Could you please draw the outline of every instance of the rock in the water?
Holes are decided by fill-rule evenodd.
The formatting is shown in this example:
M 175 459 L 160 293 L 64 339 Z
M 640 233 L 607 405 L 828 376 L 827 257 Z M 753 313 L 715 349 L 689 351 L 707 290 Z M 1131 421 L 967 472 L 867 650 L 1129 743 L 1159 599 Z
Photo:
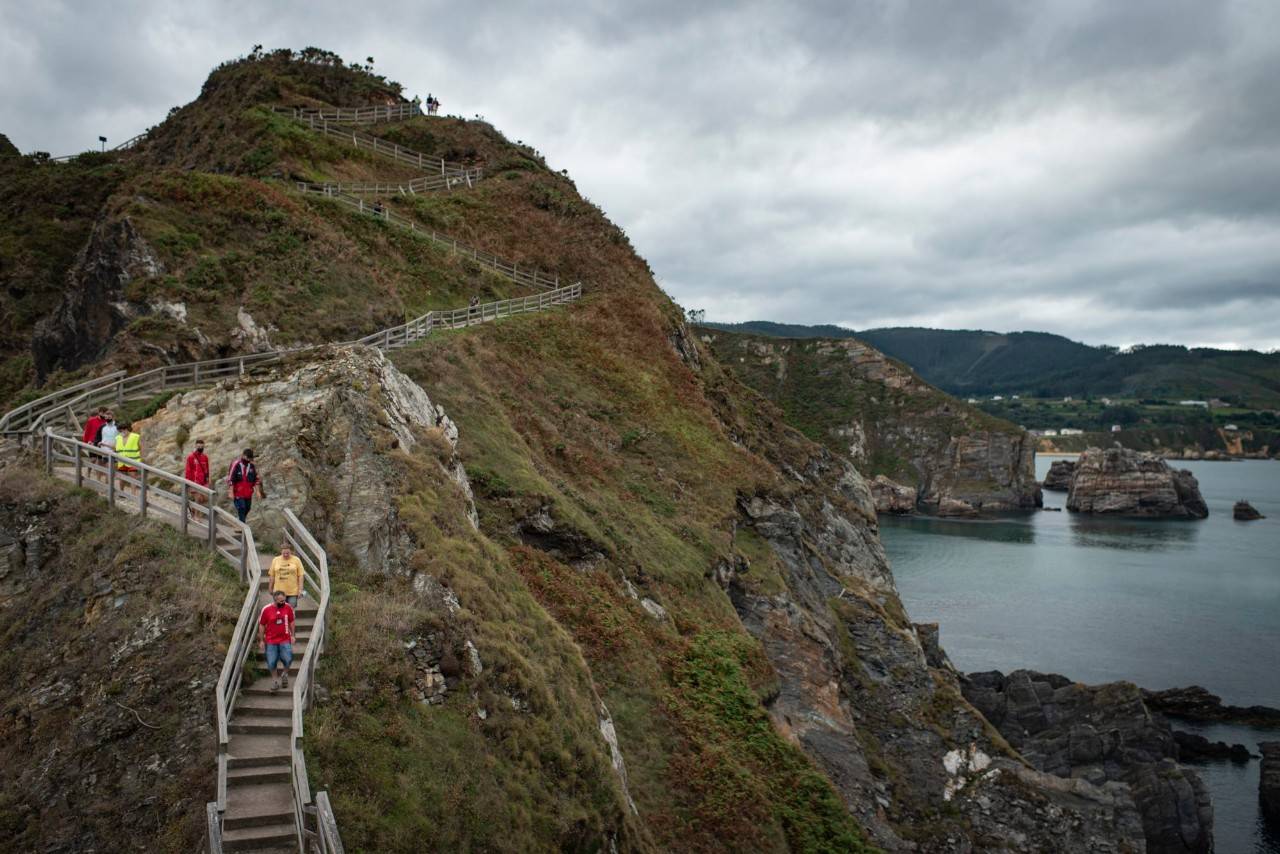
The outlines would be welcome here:
M 1242 500 L 1235 503 L 1233 510 L 1233 519 L 1241 521 L 1249 521 L 1258 520 L 1266 518 L 1246 500 Z
M 1178 745 L 1178 758 L 1183 761 L 1195 761 L 1228 760 L 1239 763 L 1247 763 L 1251 757 L 1248 748 L 1241 744 L 1231 745 L 1221 741 L 1212 742 L 1203 736 L 1193 733 L 1176 730 L 1172 733 Z
M 1043 489 L 1054 491 L 1066 491 L 1070 489 L 1071 481 L 1076 465 L 1074 460 L 1056 460 L 1052 463 L 1043 483 Z
M 1245 707 L 1225 705 L 1220 698 L 1199 685 L 1158 691 L 1143 691 L 1144 701 L 1150 709 L 1172 717 L 1201 722 L 1220 721 L 1263 727 L 1280 727 L 1280 709 L 1257 705 Z
M 878 475 L 868 484 L 878 513 L 886 513 L 896 515 L 904 515 L 914 513 L 916 508 L 917 492 L 914 488 L 896 483 L 883 475 Z
M 1212 852 L 1213 813 L 1208 791 L 1196 773 L 1177 764 L 1178 746 L 1169 724 L 1148 711 L 1137 686 L 1122 682 L 1091 686 L 1071 682 L 1063 676 L 1021 670 L 1005 675 L 996 671 L 969 674 L 962 686 L 964 695 L 1036 769 L 1066 778 L 1080 778 L 1096 785 L 1113 782 L 1126 784 L 1141 817 L 1148 852 Z
M 1199 491 L 1196 479 L 1188 470 L 1174 470 L 1160 456 L 1113 446 L 1109 449 L 1091 448 L 1085 451 L 1077 461 L 1071 482 L 1066 507 L 1075 512 L 1157 518 L 1206 518 L 1209 510 Z
M 1280 742 L 1264 742 L 1259 744 L 1262 756 L 1260 783 L 1260 797 L 1265 815 L 1270 822 L 1280 824 Z

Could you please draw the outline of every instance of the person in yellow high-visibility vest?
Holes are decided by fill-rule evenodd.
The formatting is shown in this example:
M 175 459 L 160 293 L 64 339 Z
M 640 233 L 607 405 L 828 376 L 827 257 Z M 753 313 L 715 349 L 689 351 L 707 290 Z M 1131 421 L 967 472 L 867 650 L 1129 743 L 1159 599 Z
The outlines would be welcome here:
M 118 457 L 117 468 L 119 473 L 132 476 L 136 474 L 138 470 L 134 464 L 141 461 L 141 441 L 139 433 L 132 431 L 130 423 L 121 423 L 119 427 L 119 432 L 116 437 L 115 448 Z M 120 484 L 123 489 L 124 484 Z

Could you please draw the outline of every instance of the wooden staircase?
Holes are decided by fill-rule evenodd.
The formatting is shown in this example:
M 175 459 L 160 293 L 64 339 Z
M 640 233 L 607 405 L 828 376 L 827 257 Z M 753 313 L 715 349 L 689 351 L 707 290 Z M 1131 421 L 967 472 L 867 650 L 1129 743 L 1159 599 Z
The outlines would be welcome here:
M 296 851 L 295 809 L 291 779 L 291 742 L 294 701 L 292 682 L 297 676 L 316 619 L 317 605 L 311 598 L 300 598 L 295 610 L 296 626 L 293 663 L 288 670 L 291 686 L 274 692 L 263 653 L 256 651 L 251 658 L 252 673 L 246 672 L 232 711 L 229 724 L 230 737 L 227 761 L 227 798 L 223 819 L 222 848 L 227 851 Z M 259 565 L 263 567 L 254 619 L 271 600 L 267 572 L 273 556 L 260 553 Z

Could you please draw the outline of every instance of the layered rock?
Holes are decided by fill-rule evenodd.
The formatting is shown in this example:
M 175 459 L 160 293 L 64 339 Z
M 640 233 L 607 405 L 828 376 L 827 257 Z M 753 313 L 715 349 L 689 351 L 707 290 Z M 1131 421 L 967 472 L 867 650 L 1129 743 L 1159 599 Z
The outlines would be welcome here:
M 916 512 L 917 492 L 914 488 L 905 486 L 894 482 L 883 475 L 878 475 L 868 484 L 871 491 L 877 512 L 895 515 L 906 515 Z
M 1077 461 L 1066 505 L 1073 512 L 1156 518 L 1206 518 L 1208 510 L 1194 476 L 1188 470 L 1174 470 L 1158 455 L 1115 447 L 1107 449 L 1091 448 L 1084 452 Z
M 1244 707 L 1224 704 L 1221 698 L 1202 687 L 1194 686 L 1143 692 L 1144 701 L 1149 708 L 1171 717 L 1200 722 L 1224 722 L 1261 727 L 1280 727 L 1280 709 L 1259 705 Z
M 395 483 L 405 475 L 386 452 L 427 442 L 456 482 L 461 500 L 471 503 L 470 485 L 453 452 L 457 441 L 456 426 L 419 386 L 399 371 L 378 351 L 367 347 L 336 347 L 308 352 L 306 359 L 267 372 L 176 395 L 153 416 L 135 424 L 142 436 L 144 460 L 167 470 L 182 471 L 184 458 L 197 438 L 205 441 L 219 502 L 226 503 L 225 473 L 242 448 L 253 447 L 268 497 L 256 501 L 249 521 L 258 535 L 270 537 L 282 527 L 282 509 L 291 508 L 322 539 L 347 547 L 363 569 L 400 572 L 409 551 L 398 521 Z
M 1266 518 L 1262 514 L 1247 501 L 1242 500 L 1235 503 L 1233 507 L 1233 519 L 1240 521 L 1253 521 Z
M 1178 746 L 1178 758 L 1185 761 L 1229 760 L 1236 763 L 1247 763 L 1251 757 L 1248 748 L 1241 744 L 1230 744 L 1220 741 L 1212 741 L 1198 734 L 1174 729 L 1173 734 Z
M 1140 689 L 1126 682 L 1087 687 L 1060 676 L 1020 670 L 1007 675 L 995 671 L 971 674 L 962 685 L 965 696 L 1034 767 L 1060 777 L 1087 780 L 1093 783 L 1117 782 L 1126 784 L 1142 819 L 1147 852 L 1212 852 L 1213 811 L 1208 792 L 1198 775 L 1178 764 L 1178 748 L 1171 727 L 1146 709 Z
M 739 378 L 778 404 L 793 425 L 834 452 L 847 456 L 866 476 L 884 475 L 894 485 L 916 490 L 916 505 L 923 511 L 940 515 L 960 515 L 1033 509 L 1043 503 L 1034 472 L 1035 443 L 1025 431 L 953 398 L 924 382 L 905 366 L 857 339 L 779 339 L 704 329 L 702 339 Z M 886 512 L 900 512 L 906 494 L 882 485 L 876 493 Z
M 1059 491 L 1069 491 L 1072 477 L 1076 467 L 1075 460 L 1054 460 L 1042 484 L 1044 490 Z

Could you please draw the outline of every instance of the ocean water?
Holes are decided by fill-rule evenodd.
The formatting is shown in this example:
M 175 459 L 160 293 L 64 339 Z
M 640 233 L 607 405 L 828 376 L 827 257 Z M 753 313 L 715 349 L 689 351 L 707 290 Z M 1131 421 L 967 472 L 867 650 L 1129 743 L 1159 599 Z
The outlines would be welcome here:
M 1280 461 L 1213 462 L 1176 462 L 1195 473 L 1211 513 L 1202 521 L 1101 519 L 1063 512 L 1042 512 L 996 520 L 882 519 L 881 533 L 905 607 L 915 622 L 939 622 L 943 646 L 960 671 L 1030 668 L 1089 683 L 1125 680 L 1153 689 L 1200 684 L 1236 705 L 1262 704 L 1280 707 Z M 1264 828 L 1258 808 L 1258 761 L 1242 766 L 1215 763 L 1199 767 L 1214 796 L 1217 851 L 1280 854 L 1280 828 Z M 1212 739 L 1243 743 L 1255 751 L 1258 740 L 1280 740 L 1280 732 L 1227 725 L 1196 729 Z M 1232 504 L 1243 497 L 1269 518 L 1247 523 L 1232 520 Z M 1066 493 L 1045 492 L 1046 507 L 1064 507 Z M 1042 479 L 1052 459 L 1039 457 L 1036 470 Z

